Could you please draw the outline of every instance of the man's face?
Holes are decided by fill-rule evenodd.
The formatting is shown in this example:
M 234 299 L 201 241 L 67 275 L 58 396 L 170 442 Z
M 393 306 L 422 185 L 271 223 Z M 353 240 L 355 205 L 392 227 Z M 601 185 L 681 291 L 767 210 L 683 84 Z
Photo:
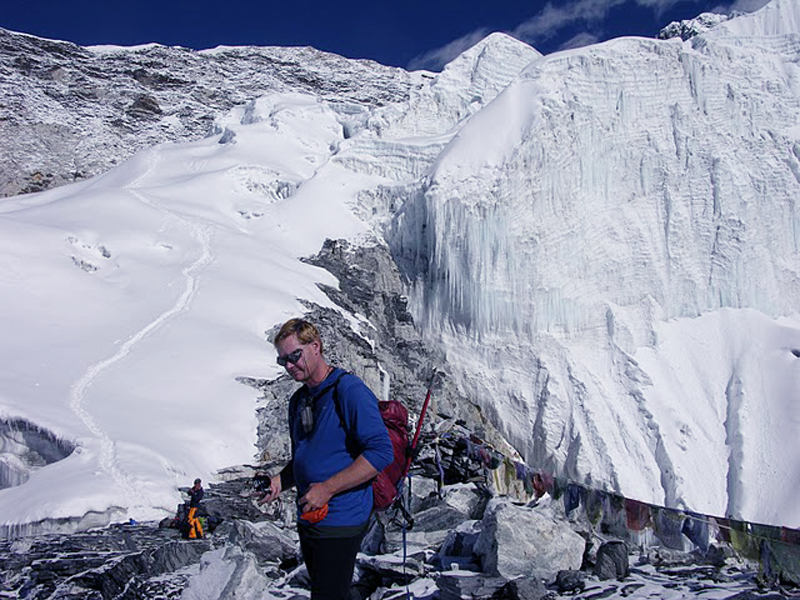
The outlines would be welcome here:
M 277 347 L 279 358 L 286 361 L 285 368 L 290 375 L 297 381 L 302 382 L 306 382 L 310 377 L 314 370 L 319 353 L 319 343 L 315 341 L 305 345 L 298 340 L 297 336 L 294 334 L 278 342 Z

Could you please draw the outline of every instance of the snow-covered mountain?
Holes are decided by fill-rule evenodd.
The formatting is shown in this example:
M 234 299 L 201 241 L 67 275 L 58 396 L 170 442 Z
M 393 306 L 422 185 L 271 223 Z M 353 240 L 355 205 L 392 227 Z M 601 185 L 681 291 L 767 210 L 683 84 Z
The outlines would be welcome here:
M 310 93 L 335 103 L 374 106 L 405 100 L 420 77 L 370 61 L 351 60 L 310 48 L 252 47 L 220 47 L 199 52 L 179 47 L 166 47 L 153 44 L 130 48 L 108 46 L 84 48 L 71 43 L 47 40 L 0 29 L 0 87 L 4 101 L 0 107 L 0 134 L 4 142 L 0 151 L 0 195 L 7 196 L 36 191 L 101 174 L 138 151 L 163 142 L 200 140 L 213 130 L 215 118 L 235 107 L 267 93 L 292 91 Z
M 441 74 L 411 73 L 307 52 L 284 50 L 303 71 L 316 73 L 321 89 L 300 77 L 284 87 L 255 83 L 217 109 L 209 137 L 148 147 L 97 178 L 0 202 L 0 359 L 0 417 L 4 420 L 2 456 L 10 486 L 0 492 L 0 518 L 9 532 L 158 516 L 175 508 L 177 486 L 227 466 L 253 461 L 256 451 L 256 393 L 235 378 L 275 379 L 280 373 L 263 333 L 309 305 L 337 308 L 324 290 L 338 286 L 332 274 L 299 259 L 317 254 L 328 237 L 388 250 L 404 283 L 416 325 L 428 346 L 443 354 L 451 385 L 499 431 L 531 466 L 653 503 L 793 527 L 800 526 L 800 508 L 792 496 L 800 483 L 800 218 L 800 91 L 797 87 L 800 7 L 790 0 L 776 0 L 756 13 L 728 20 L 687 41 L 628 38 L 546 56 L 505 35 L 493 34 L 450 64 Z M 209 57 L 181 49 L 91 51 L 66 44 L 64 66 L 114 55 L 118 65 L 161 57 L 148 76 L 171 81 Z M 364 313 L 345 315 L 379 356 L 381 337 Z M 32 133 L 19 123 L 13 145 L 44 156 Z M 176 116 L 154 114 L 149 132 L 168 130 Z M 222 52 L 263 57 L 267 50 L 231 49 Z M 19 100 L 36 120 L 42 118 L 27 96 Z M 81 150 L 82 161 L 107 159 Z M 209 88 L 198 70 L 196 88 Z

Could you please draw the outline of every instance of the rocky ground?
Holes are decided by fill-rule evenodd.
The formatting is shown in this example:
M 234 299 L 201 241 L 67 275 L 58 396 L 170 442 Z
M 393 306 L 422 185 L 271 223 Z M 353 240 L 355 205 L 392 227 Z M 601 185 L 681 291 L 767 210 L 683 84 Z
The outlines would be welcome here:
M 377 518 L 366 538 L 358 562 L 358 582 L 354 588 L 354 600 L 382 600 L 412 595 L 417 598 L 459 599 L 534 600 L 542 598 L 683 598 L 740 599 L 800 597 L 800 592 L 776 581 L 767 586 L 758 566 L 738 558 L 728 547 L 712 546 L 707 553 L 671 551 L 662 547 L 639 549 L 622 540 L 606 539 L 587 528 L 584 520 L 563 514 L 563 505 L 546 496 L 526 505 L 495 496 L 483 481 L 440 486 L 420 472 L 413 479 L 409 506 L 415 523 L 406 531 L 405 560 L 402 528 L 392 510 Z M 219 523 L 204 540 L 187 540 L 169 523 L 128 523 L 79 534 L 18 539 L 0 543 L 0 598 L 53 599 L 191 599 L 293 598 L 308 597 L 307 582 L 299 554 L 291 497 L 263 509 L 256 505 L 248 469 L 243 468 L 227 474 L 238 478 L 210 486 L 205 501 L 210 526 Z

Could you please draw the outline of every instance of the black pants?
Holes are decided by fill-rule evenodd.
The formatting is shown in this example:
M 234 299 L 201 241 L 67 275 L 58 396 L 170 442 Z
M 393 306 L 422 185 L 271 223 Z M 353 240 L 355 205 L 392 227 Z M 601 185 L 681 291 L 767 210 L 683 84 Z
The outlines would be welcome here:
M 348 537 L 336 537 L 320 536 L 309 532 L 302 527 L 298 527 L 301 549 L 311 582 L 311 600 L 348 600 L 357 552 L 360 547 L 364 532 Z

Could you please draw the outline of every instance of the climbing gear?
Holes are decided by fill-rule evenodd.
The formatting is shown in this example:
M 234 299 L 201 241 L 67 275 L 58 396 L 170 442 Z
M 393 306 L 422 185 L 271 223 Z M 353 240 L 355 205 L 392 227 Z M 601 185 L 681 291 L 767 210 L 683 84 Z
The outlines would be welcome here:
M 417 424 L 416 430 L 411 444 L 408 449 L 408 454 L 403 474 L 398 487 L 402 489 L 403 483 L 407 481 L 407 494 L 399 494 L 394 506 L 396 511 L 393 521 L 400 526 L 402 531 L 403 567 L 406 578 L 405 584 L 406 600 L 413 600 L 408 579 L 405 569 L 407 558 L 407 531 L 413 527 L 414 521 L 409 509 L 412 480 L 409 472 L 411 464 L 417 453 L 418 444 L 424 418 L 428 408 L 437 374 L 434 368 L 429 384 L 426 395 Z
M 403 530 L 404 538 L 406 531 L 413 528 L 414 521 L 409 508 L 410 504 L 412 481 L 410 470 L 411 464 L 418 454 L 418 445 L 424 419 L 431 399 L 433 388 L 439 373 L 434 369 L 431 377 L 412 441 L 407 450 L 407 456 L 404 467 L 403 475 L 397 485 L 398 492 L 391 508 L 395 511 L 392 522 Z
M 414 437 L 410 449 L 411 453 L 406 466 L 406 473 L 407 473 L 416 451 L 422 427 L 422 425 L 431 397 L 434 384 L 437 374 L 438 374 L 434 368 L 428 388 L 425 400 L 423 404 Z

